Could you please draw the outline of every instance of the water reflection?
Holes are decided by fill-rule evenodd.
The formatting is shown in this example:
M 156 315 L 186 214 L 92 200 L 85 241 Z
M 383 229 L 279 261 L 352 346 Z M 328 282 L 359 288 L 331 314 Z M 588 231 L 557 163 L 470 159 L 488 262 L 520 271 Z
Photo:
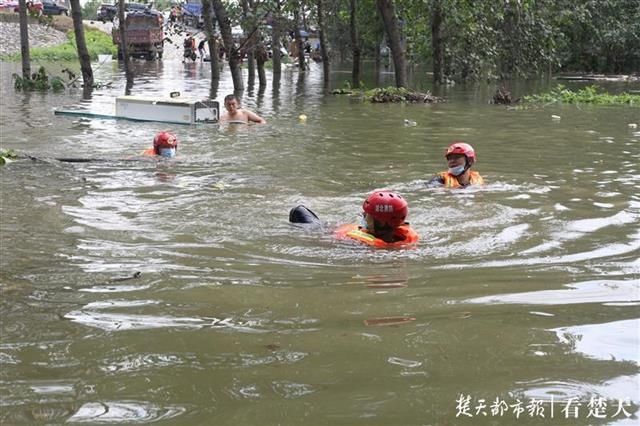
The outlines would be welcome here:
M 634 319 L 601 324 L 593 324 L 570 327 L 564 327 L 552 330 L 557 334 L 560 342 L 569 345 L 572 351 L 597 359 L 619 361 L 619 362 L 630 361 L 640 366 L 640 354 L 638 350 L 640 346 L 640 336 L 638 332 L 640 328 L 640 319 Z M 640 402 L 640 395 L 629 395 L 635 398 Z
M 469 303 L 487 304 L 500 303 L 533 304 L 540 305 L 557 305 L 587 303 L 599 303 L 626 302 L 627 307 L 640 303 L 640 280 L 619 281 L 615 280 L 595 280 L 564 285 L 570 289 L 554 290 L 548 290 L 510 294 L 495 295 L 476 298 L 468 300 Z

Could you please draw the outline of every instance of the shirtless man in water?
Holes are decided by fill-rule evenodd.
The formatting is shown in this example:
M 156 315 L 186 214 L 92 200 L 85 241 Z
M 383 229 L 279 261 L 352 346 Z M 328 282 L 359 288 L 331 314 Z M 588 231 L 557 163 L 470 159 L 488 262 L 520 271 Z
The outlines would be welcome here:
M 247 123 L 252 122 L 260 124 L 265 124 L 266 122 L 263 118 L 251 111 L 240 107 L 240 103 L 238 99 L 235 95 L 232 94 L 225 96 L 224 103 L 227 112 L 220 117 L 220 123 Z

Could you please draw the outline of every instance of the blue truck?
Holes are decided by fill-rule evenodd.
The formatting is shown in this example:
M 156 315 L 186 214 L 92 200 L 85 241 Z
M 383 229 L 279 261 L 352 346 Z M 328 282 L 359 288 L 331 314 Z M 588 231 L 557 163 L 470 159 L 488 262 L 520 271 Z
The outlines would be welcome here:
M 202 14 L 202 5 L 201 0 L 186 0 L 186 3 L 182 5 L 183 13 L 183 19 L 185 24 L 192 27 L 197 28 L 202 28 L 204 25 L 204 20 Z

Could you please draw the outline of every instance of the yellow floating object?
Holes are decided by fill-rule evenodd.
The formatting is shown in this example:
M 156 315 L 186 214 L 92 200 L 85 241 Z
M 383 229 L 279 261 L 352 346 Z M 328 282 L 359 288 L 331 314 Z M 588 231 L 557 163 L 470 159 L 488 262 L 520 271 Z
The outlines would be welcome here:
M 299 118 L 300 121 L 305 121 L 307 120 L 307 116 L 304 114 L 300 114 L 298 118 Z

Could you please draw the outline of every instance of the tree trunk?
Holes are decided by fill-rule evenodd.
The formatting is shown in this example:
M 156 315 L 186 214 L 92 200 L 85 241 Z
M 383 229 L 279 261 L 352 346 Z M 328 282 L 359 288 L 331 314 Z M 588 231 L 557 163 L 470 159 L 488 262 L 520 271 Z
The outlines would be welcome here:
M 323 0 L 317 0 L 318 25 L 319 29 L 320 48 L 323 66 L 323 84 L 326 89 L 329 85 L 330 73 L 329 65 L 330 67 L 325 36 L 324 11 L 323 8 Z
M 128 41 L 126 31 L 125 8 L 125 3 L 121 1 L 119 4 L 118 13 L 119 28 L 118 29 L 120 37 L 120 43 L 119 47 L 122 57 L 126 80 L 125 94 L 130 96 L 130 92 L 133 85 L 134 78 L 129 55 Z
M 259 85 L 260 89 L 264 91 L 266 84 L 265 64 L 268 60 L 268 53 L 262 40 L 258 45 L 256 49 L 256 57 Z
M 70 0 L 76 44 L 83 79 L 84 87 L 89 88 L 93 87 L 94 82 L 93 79 L 93 73 L 91 65 L 91 58 L 88 51 L 85 38 L 82 17 L 82 9 L 79 0 Z
M 240 67 L 240 59 L 238 49 L 234 46 L 230 20 L 227 15 L 226 9 L 221 0 L 211 0 L 218 24 L 219 24 L 222 37 L 228 56 L 228 60 L 234 87 L 234 91 L 240 92 L 244 90 L 244 84 L 242 78 L 242 71 Z
M 247 53 L 247 66 L 248 78 L 247 76 L 248 85 L 253 86 L 255 81 L 256 73 L 256 63 L 255 56 L 253 50 L 253 46 Z
M 431 27 L 432 39 L 433 65 L 433 79 L 434 83 L 442 83 L 444 79 L 443 70 L 443 66 L 444 46 L 442 32 L 443 14 L 441 0 L 434 0 L 432 14 L 432 23 Z
M 398 20 L 395 13 L 395 9 L 393 0 L 376 0 L 387 34 L 394 63 L 396 86 L 399 87 L 406 87 L 406 68 L 405 53 L 402 47 Z
M 218 44 L 215 35 L 215 26 L 213 21 L 211 0 L 202 0 L 202 9 L 205 32 L 208 42 L 210 57 L 212 87 L 217 87 L 217 83 L 213 85 L 214 81 L 219 81 L 220 77 L 219 56 Z
M 19 0 L 19 15 L 20 31 L 21 47 L 22 69 L 22 78 L 27 80 L 31 79 L 30 56 L 28 30 L 28 17 L 27 13 L 26 0 Z
M 298 66 L 301 72 L 306 70 L 306 65 L 304 47 L 301 36 L 300 31 L 300 12 L 299 14 L 300 3 L 296 2 L 294 13 L 294 23 L 295 27 L 294 30 L 295 42 L 297 46 L 298 54 Z
M 281 35 L 281 25 L 280 21 L 281 17 L 281 0 L 275 0 L 275 11 L 272 24 L 272 52 L 273 74 L 273 80 L 279 80 L 281 73 L 281 53 L 280 49 Z
M 361 55 L 359 37 L 358 33 L 357 10 L 358 4 L 357 0 L 350 0 L 350 18 L 352 54 L 353 65 L 352 68 L 352 88 L 359 88 L 361 79 L 360 70 Z
M 243 19 L 242 26 L 245 38 L 243 51 L 247 52 L 248 87 L 252 87 L 254 84 L 256 73 L 254 49 L 254 42 L 253 44 L 255 29 L 251 27 L 255 26 L 254 20 L 249 17 L 253 6 L 249 0 L 242 0 L 241 4 L 243 12 Z

